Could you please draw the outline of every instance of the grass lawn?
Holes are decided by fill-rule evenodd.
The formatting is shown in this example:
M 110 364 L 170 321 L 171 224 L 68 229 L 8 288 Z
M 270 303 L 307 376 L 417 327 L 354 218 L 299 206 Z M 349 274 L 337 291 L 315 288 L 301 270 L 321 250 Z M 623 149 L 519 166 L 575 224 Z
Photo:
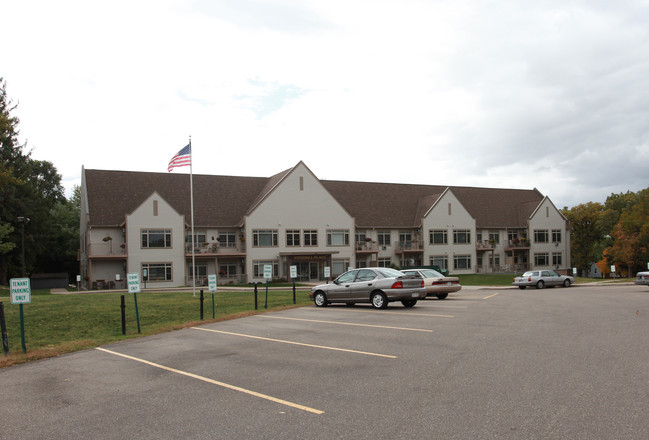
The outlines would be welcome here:
M 258 293 L 258 311 L 254 309 L 254 289 L 233 292 L 221 291 L 215 293 L 215 318 L 212 314 L 212 294 L 206 291 L 204 303 L 204 320 L 200 322 L 200 303 L 199 294 L 195 297 L 189 292 L 142 292 L 137 294 L 138 309 L 141 333 L 137 333 L 137 322 L 133 294 L 123 293 L 91 293 L 67 295 L 54 295 L 44 291 L 32 291 L 31 303 L 23 305 L 25 334 L 27 354 L 23 354 L 21 340 L 19 306 L 11 304 L 8 290 L 4 285 L 0 290 L 0 300 L 4 305 L 10 352 L 9 356 L 0 355 L 0 367 L 89 348 L 121 340 L 164 332 L 204 323 L 236 318 L 275 309 L 294 307 L 292 290 L 288 289 L 280 291 L 270 290 L 268 296 L 268 309 L 265 308 L 265 289 L 261 288 Z M 126 313 L 126 335 L 122 335 L 121 324 L 121 295 L 125 295 Z M 296 306 L 309 304 L 308 292 L 296 291 Z

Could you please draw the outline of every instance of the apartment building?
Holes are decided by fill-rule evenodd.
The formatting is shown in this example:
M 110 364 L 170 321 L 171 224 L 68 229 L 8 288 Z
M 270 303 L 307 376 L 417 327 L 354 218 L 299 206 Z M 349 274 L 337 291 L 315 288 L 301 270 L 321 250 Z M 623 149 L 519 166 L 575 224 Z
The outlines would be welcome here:
M 272 265 L 274 278 L 288 279 L 291 265 L 298 268 L 298 281 L 324 281 L 326 267 L 333 278 L 351 267 L 439 265 L 453 273 L 519 272 L 529 268 L 552 268 L 562 270 L 570 267 L 568 222 L 551 201 L 537 190 L 506 189 L 319 180 L 302 161 L 293 167 L 270 177 L 253 177 L 194 175 L 194 236 L 191 235 L 191 213 L 188 174 L 176 174 L 82 169 L 80 248 L 80 269 L 84 286 L 88 288 L 123 287 L 127 273 L 139 272 L 149 287 L 191 286 L 194 272 L 197 285 L 206 285 L 208 274 L 216 274 L 220 284 L 263 281 L 264 266 Z

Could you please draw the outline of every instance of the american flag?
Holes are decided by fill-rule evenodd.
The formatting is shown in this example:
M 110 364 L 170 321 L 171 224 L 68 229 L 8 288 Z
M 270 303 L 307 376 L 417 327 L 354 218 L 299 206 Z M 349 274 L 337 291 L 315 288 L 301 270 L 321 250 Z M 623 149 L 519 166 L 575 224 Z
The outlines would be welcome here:
M 175 155 L 173 157 L 169 163 L 168 168 L 168 172 L 172 171 L 174 167 L 191 166 L 191 144 L 188 144 Z

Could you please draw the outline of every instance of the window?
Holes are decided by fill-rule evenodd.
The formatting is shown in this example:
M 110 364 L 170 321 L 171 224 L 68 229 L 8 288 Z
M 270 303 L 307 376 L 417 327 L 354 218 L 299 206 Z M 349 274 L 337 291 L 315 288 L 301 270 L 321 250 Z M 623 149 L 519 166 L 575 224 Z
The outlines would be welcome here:
M 318 245 L 317 234 L 317 230 L 304 230 L 303 235 L 304 233 L 304 245 L 307 246 L 316 246 Z
M 253 230 L 253 246 L 258 247 L 273 247 L 278 245 L 277 240 L 277 230 Z
M 271 265 L 273 268 L 272 275 L 275 279 L 278 275 L 278 260 L 253 260 L 253 276 L 256 278 L 264 278 L 264 265 Z
M 552 242 L 558 243 L 561 242 L 562 235 L 561 230 L 555 229 L 556 230 L 552 230 Z
M 356 276 L 355 281 L 356 282 L 362 282 L 374 280 L 377 277 L 375 272 L 371 270 L 359 270 Z
M 454 269 L 470 269 L 471 267 L 471 256 L 469 255 L 455 255 L 454 258 Z
M 172 281 L 172 263 L 142 263 L 142 272 L 147 271 L 147 275 L 146 279 L 149 281 Z
M 205 278 L 207 278 L 207 265 L 205 264 L 197 264 L 194 266 L 196 273 L 195 271 L 195 275 L 196 279 Z M 189 271 L 188 275 L 190 279 L 192 278 L 194 274 L 193 275 L 191 264 L 189 267 Z
M 482 231 L 478 231 L 476 234 L 476 239 L 477 243 L 481 243 L 482 241 Z
M 408 249 L 411 247 L 412 243 L 412 234 L 409 232 L 400 232 L 399 235 L 399 243 L 402 248 L 404 248 Z
M 469 244 L 471 243 L 470 230 L 454 230 L 453 233 L 454 240 L 454 244 Z
M 171 230 L 142 230 L 141 235 L 141 244 L 142 248 L 171 248 Z
M 363 243 L 366 241 L 366 237 L 367 237 L 365 232 L 357 232 L 355 235 L 356 244 L 357 243 Z
M 560 253 L 552 253 L 552 264 L 555 266 L 561 266 L 562 264 L 562 253 L 558 252 Z
M 378 258 L 377 266 L 380 267 L 390 267 L 391 265 L 391 258 L 387 257 L 383 258 Z
M 500 264 L 500 255 L 498 254 L 493 255 L 492 253 L 489 253 L 489 264 L 492 266 L 499 266 Z
M 206 241 L 206 236 L 205 232 L 195 232 L 194 235 L 195 238 L 193 242 L 192 240 L 192 236 L 190 231 L 185 237 L 186 243 L 190 243 L 194 242 L 195 243 L 199 246 L 203 246 Z
M 489 239 L 490 243 L 499 244 L 500 241 L 499 240 L 500 235 L 498 231 L 492 232 L 491 230 L 489 233 Z
M 534 241 L 537 243 L 548 243 L 549 241 L 549 237 L 548 230 L 534 230 Z
M 508 232 L 507 230 L 508 236 L 508 241 L 513 241 L 516 239 L 518 239 L 518 232 L 516 231 L 509 230 Z
M 349 260 L 347 259 L 332 259 L 332 276 L 336 276 L 341 274 L 345 272 L 349 269 Z
M 445 255 L 434 255 L 430 257 L 430 264 L 436 266 L 440 267 L 442 269 L 448 269 L 448 257 Z
M 435 245 L 441 245 L 448 244 L 448 239 L 447 235 L 448 235 L 446 230 L 430 230 L 429 233 L 429 240 L 430 244 Z
M 236 264 L 222 264 L 220 265 L 219 266 L 219 274 L 217 274 L 221 277 L 236 277 L 237 273 L 236 266 Z
M 286 233 L 286 246 L 300 246 L 300 230 L 287 230 Z
M 218 238 L 219 242 L 219 246 L 224 247 L 235 247 L 236 245 L 236 236 L 234 232 L 228 231 L 223 231 L 225 232 L 220 232 Z
M 378 231 L 378 237 L 377 241 L 380 246 L 389 246 L 391 243 L 391 235 L 390 231 Z
M 535 253 L 534 256 L 535 266 L 548 266 L 549 264 L 549 257 L 548 253 Z
M 349 245 L 349 230 L 327 230 L 327 246 L 344 246 Z

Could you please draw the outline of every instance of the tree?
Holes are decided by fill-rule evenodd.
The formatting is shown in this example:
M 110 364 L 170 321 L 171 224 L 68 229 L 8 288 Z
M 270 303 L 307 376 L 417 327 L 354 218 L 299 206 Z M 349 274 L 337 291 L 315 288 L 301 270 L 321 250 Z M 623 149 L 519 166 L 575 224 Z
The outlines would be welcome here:
M 589 203 L 577 205 L 571 209 L 564 208 L 563 213 L 570 222 L 571 236 L 571 249 L 572 263 L 580 272 L 584 276 L 588 273 L 591 265 L 595 262 L 601 259 L 602 252 L 604 248 L 605 233 L 602 221 L 603 206 L 600 203 L 588 202 Z
M 15 243 L 5 241 L 6 237 L 13 232 L 13 227 L 8 223 L 6 224 L 0 224 L 0 254 L 5 254 L 7 253 L 16 247 Z
M 48 267 L 36 265 L 40 255 L 48 253 L 59 253 L 58 249 L 49 247 L 47 241 L 56 230 L 56 224 L 52 216 L 52 210 L 56 204 L 65 200 L 61 183 L 61 177 L 51 162 L 35 160 L 30 157 L 31 152 L 25 153 L 25 145 L 18 142 L 18 118 L 10 115 L 16 107 L 8 97 L 4 78 L 0 79 L 0 223 L 9 223 L 14 229 L 6 237 L 6 241 L 15 244 L 13 250 L 7 253 L 0 253 L 0 284 L 6 284 L 9 277 L 20 273 L 22 248 L 18 245 L 21 241 L 22 227 L 18 222 L 17 217 L 25 217 L 31 220 L 25 231 L 25 254 L 25 263 L 28 273 L 33 269 L 46 272 L 50 271 Z

